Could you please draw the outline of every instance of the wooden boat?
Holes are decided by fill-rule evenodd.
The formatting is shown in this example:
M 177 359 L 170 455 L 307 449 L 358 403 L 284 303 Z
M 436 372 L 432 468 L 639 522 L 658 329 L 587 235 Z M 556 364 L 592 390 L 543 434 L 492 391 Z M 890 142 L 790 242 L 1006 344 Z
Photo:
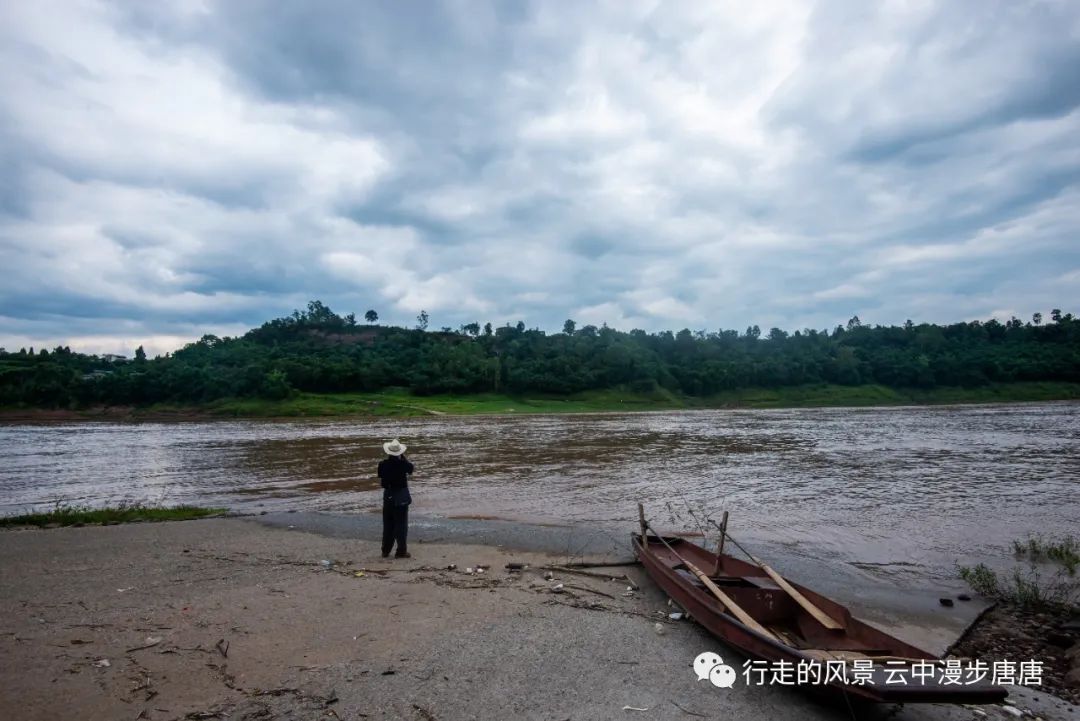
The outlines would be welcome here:
M 641 533 L 633 533 L 633 550 L 653 580 L 700 625 L 726 644 L 774 669 L 783 661 L 821 673 L 804 687 L 812 690 L 845 693 L 852 697 L 878 702 L 996 703 L 1008 696 L 1005 688 L 989 683 L 990 674 L 980 683 L 967 683 L 973 678 L 967 675 L 960 684 L 946 683 L 939 672 L 926 679 L 928 669 L 944 670 L 945 662 L 935 655 L 900 640 L 853 617 L 846 607 L 801 585 L 783 579 L 770 568 L 722 554 L 718 556 L 683 538 L 668 536 L 660 537 L 648 533 L 644 544 Z M 744 682 L 745 667 L 729 661 Z M 846 667 L 846 679 L 835 672 L 840 666 Z M 751 682 L 762 679 L 758 672 L 752 672 Z M 765 683 L 775 682 L 776 676 L 767 674 Z M 832 681 L 824 683 L 831 670 Z

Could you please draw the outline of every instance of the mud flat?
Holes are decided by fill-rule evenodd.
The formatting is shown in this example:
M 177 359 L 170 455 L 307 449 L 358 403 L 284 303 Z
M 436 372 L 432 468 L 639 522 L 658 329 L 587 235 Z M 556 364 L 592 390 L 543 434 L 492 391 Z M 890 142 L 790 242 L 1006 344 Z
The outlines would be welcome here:
M 302 523 L 270 525 L 250 519 L 230 518 L 165 523 L 0 532 L 0 712 L 5 718 L 38 719 L 454 719 L 834 719 L 962 719 L 1016 717 L 1000 707 L 969 708 L 932 706 L 851 708 L 821 703 L 791 688 L 744 686 L 721 690 L 696 679 L 690 664 L 702 650 L 716 650 L 735 666 L 743 662 L 693 624 L 662 619 L 670 608 L 637 567 L 589 568 L 597 577 L 559 572 L 547 580 L 542 566 L 591 557 L 549 545 L 537 551 L 492 534 L 475 544 L 473 532 L 450 535 L 418 525 L 410 559 L 384 561 L 370 533 L 318 532 Z M 1076 706 L 1021 688 L 1012 699 L 1043 719 L 1080 719 Z M 918 618 L 896 613 L 895 632 L 918 626 Z M 530 564 L 524 572 L 508 572 L 507 562 Z M 483 574 L 465 571 L 488 565 Z M 517 529 L 520 540 L 533 535 Z

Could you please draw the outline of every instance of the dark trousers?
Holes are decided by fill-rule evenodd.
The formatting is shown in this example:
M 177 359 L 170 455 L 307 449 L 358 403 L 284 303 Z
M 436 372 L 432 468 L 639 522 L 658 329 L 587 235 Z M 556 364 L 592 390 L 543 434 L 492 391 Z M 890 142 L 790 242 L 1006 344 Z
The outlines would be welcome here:
M 388 556 L 396 540 L 397 547 L 396 553 L 400 555 L 407 552 L 408 505 L 397 506 L 391 503 L 384 503 L 383 510 L 383 524 L 382 553 Z

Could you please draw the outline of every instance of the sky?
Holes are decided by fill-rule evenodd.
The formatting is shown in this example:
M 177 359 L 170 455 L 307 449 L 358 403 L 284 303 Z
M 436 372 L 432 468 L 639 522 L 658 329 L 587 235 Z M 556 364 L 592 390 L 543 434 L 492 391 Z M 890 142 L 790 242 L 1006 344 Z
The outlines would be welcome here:
M 381 322 L 410 326 L 425 309 L 434 328 L 472 322 L 517 323 L 556 332 L 566 319 L 623 329 L 830 328 L 857 314 L 864 323 L 947 322 L 1080 309 L 1080 4 L 1070 0 L 755 2 L 360 2 L 328 0 L 117 2 L 0 0 L 0 347 L 68 345 L 85 352 L 165 353 L 205 334 L 236 335 L 318 298 L 339 313 L 377 311 Z

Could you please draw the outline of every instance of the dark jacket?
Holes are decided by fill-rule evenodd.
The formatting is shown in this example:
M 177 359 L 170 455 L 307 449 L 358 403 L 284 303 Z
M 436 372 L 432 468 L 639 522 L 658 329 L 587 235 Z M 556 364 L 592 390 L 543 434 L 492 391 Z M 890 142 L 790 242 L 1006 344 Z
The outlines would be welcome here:
M 407 478 L 414 470 L 413 464 L 402 457 L 391 456 L 379 463 L 378 468 L 378 473 L 384 493 L 384 502 L 398 506 L 408 505 L 412 502 L 407 483 Z

